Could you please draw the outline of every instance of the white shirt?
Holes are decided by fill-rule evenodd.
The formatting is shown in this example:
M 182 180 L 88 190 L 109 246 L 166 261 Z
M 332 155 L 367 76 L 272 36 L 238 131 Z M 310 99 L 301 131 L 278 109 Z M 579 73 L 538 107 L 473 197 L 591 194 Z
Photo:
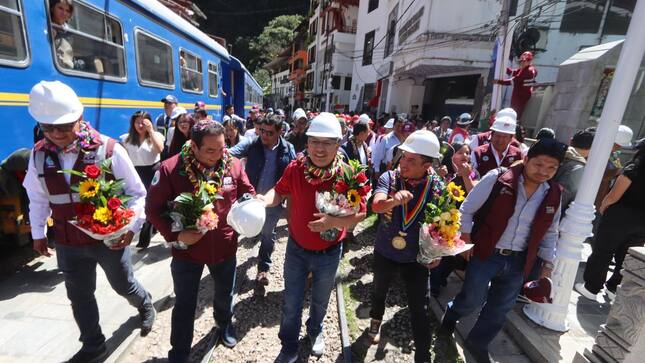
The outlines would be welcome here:
M 509 144 L 501 156 L 498 154 L 494 147 L 490 143 L 490 149 L 495 159 L 496 163 L 498 167 L 501 165 L 501 162 L 505 157 L 510 147 L 510 142 Z M 478 166 L 478 165 L 474 151 L 471 155 L 472 169 L 476 170 Z
M 242 136 L 246 138 L 253 139 L 257 137 L 257 136 L 255 128 L 251 128 L 251 129 L 246 130 L 245 134 Z
M 112 170 L 114 178 L 125 180 L 124 193 L 132 197 L 126 205 L 133 210 L 138 218 L 133 224 L 130 230 L 135 233 L 139 231 L 146 219 L 145 212 L 145 204 L 146 190 L 137 173 L 125 149 L 119 144 L 115 144 L 112 157 Z M 47 219 L 51 214 L 51 210 L 47 192 L 41 183 L 38 179 L 38 173 L 34 164 L 33 153 L 31 153 L 27 172 L 23 184 L 29 196 L 29 213 L 31 228 L 32 239 L 41 239 L 46 237 L 46 223 Z M 62 169 L 72 169 L 77 159 L 82 154 L 70 153 L 59 153 L 58 155 Z M 70 184 L 70 174 L 64 173 L 65 180 Z
M 165 141 L 165 145 L 168 147 L 170 147 L 171 142 L 173 138 L 175 130 L 175 127 L 171 127 L 168 129 L 167 136 L 167 137 Z
M 390 133 L 382 137 L 380 141 L 376 145 L 372 153 L 372 160 L 373 166 L 375 171 L 380 172 L 380 163 L 385 163 L 386 155 L 387 151 L 401 143 L 397 137 L 394 132 L 390 132 Z
M 153 145 L 152 141 L 149 139 L 145 140 L 138 146 L 131 143 L 127 143 L 126 140 L 129 134 L 124 134 L 120 136 L 121 143 L 125 148 L 134 166 L 149 166 L 154 164 L 160 161 L 160 153 L 155 151 Z M 163 135 L 159 132 L 155 131 L 155 134 L 163 140 Z
M 367 165 L 368 158 L 367 157 L 364 147 L 360 147 L 358 148 L 359 160 L 362 165 Z

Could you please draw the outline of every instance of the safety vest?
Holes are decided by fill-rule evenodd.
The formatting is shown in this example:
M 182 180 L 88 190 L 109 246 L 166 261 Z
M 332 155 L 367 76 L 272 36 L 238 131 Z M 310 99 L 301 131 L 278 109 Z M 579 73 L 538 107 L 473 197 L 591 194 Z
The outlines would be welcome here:
M 33 158 L 39 180 L 47 194 L 52 213 L 54 236 L 57 243 L 72 246 L 80 246 L 98 243 L 101 242 L 91 238 L 69 222 L 77 216 L 76 207 L 80 201 L 80 197 L 78 193 L 72 191 L 70 186 L 81 182 L 81 177 L 71 174 L 69 184 L 62 173 L 58 173 L 62 169 L 57 153 L 42 148 L 45 140 L 41 140 L 34 147 Z M 85 166 L 92 164 L 100 164 L 104 159 L 111 158 L 116 140 L 100 134 L 101 144 L 95 144 L 93 148 L 79 151 L 73 170 L 83 172 Z M 110 179 L 110 173 L 105 177 Z

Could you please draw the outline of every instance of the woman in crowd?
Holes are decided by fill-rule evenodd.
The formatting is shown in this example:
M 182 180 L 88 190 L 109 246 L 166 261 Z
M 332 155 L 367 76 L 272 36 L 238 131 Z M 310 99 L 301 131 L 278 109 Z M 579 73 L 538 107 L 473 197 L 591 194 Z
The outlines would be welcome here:
M 154 173 L 154 169 L 160 160 L 160 155 L 163 150 L 164 142 L 164 138 L 162 134 L 154 130 L 150 113 L 143 111 L 137 111 L 131 116 L 129 132 L 120 136 L 121 143 L 127 151 L 129 156 L 133 163 L 138 174 L 146 189 L 150 186 Z M 149 244 L 151 236 L 152 228 L 147 221 L 142 228 L 137 247 L 146 248 Z
M 172 137 L 169 148 L 169 153 L 168 157 L 172 157 L 180 152 L 182 147 L 190 137 L 190 131 L 195 122 L 193 116 L 189 114 L 184 112 L 173 118 L 175 125 L 174 132 L 172 133 Z
M 240 136 L 239 130 L 232 119 L 228 119 L 223 122 L 225 138 L 227 147 L 231 148 L 238 144 L 242 139 L 243 141 L 244 136 Z
M 439 174 L 442 175 L 445 184 L 452 182 L 461 187 L 467 195 L 473 189 L 480 177 L 476 170 L 472 168 L 470 154 L 471 156 L 471 149 L 469 145 L 456 142 L 452 144 L 443 143 L 443 148 L 445 151 Z M 447 278 L 453 270 L 457 269 L 464 270 L 466 266 L 466 262 L 461 256 L 452 256 L 442 258 L 441 262 L 437 268 L 431 270 L 430 277 L 430 289 L 431 295 L 435 297 L 439 296 L 441 287 L 447 285 Z M 461 203 L 457 202 L 457 208 Z
M 603 199 L 599 211 L 603 215 L 599 225 L 593 245 L 592 253 L 587 261 L 584 274 L 584 283 L 577 283 L 574 288 L 588 299 L 596 300 L 597 295 L 603 288 L 610 299 L 614 299 L 617 287 L 621 283 L 622 277 L 620 273 L 628 248 L 636 246 L 643 246 L 645 239 L 645 188 L 645 139 L 636 146 L 637 152 L 633 158 L 624 168 L 610 191 Z M 609 280 L 605 281 L 612 257 L 615 262 L 613 273 Z
M 75 62 L 73 48 L 69 39 L 69 35 L 67 31 L 67 23 L 73 14 L 74 6 L 72 0 L 52 0 L 49 7 L 52 29 L 51 29 L 54 46 L 57 61 L 60 66 L 71 69 L 80 68 L 79 61 Z

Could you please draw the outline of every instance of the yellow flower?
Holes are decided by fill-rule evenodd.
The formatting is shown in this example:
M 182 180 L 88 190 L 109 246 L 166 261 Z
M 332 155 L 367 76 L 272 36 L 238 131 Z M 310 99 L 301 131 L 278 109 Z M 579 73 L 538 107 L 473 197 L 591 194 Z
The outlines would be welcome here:
M 93 219 L 100 222 L 104 224 L 108 224 L 112 218 L 112 212 L 106 207 L 100 207 L 95 210 L 95 211 L 93 215 Z
M 99 184 L 96 180 L 92 179 L 88 179 L 83 181 L 79 184 L 79 193 L 81 198 L 91 198 L 95 196 L 98 192 L 100 187 L 99 188 Z
M 461 187 L 456 185 L 454 182 L 452 182 L 448 184 L 447 189 L 448 193 L 450 196 L 452 200 L 459 202 L 463 201 L 465 198 L 465 194 Z
M 208 195 L 212 196 L 216 194 L 217 193 L 217 189 L 214 184 L 210 183 L 205 183 L 204 189 L 208 194 Z
M 443 212 L 440 217 L 443 222 L 446 222 L 451 220 L 451 214 L 448 212 Z
M 359 205 L 361 201 L 361 197 L 359 193 L 354 189 L 348 191 L 347 196 L 349 202 L 351 206 L 355 208 L 355 207 L 359 206 Z

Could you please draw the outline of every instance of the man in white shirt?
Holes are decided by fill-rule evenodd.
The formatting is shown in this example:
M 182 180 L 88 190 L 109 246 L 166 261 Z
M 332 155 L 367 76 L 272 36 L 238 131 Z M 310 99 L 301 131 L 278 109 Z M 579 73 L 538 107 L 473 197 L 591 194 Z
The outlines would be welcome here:
M 46 235 L 46 220 L 51 215 L 54 220 L 54 232 L 58 267 L 63 272 L 67 293 L 80 334 L 82 348 L 67 362 L 101 362 L 108 354 L 99 323 L 98 307 L 94 295 L 96 284 L 96 264 L 100 265 L 114 290 L 139 310 L 141 321 L 141 335 L 145 336 L 150 332 L 156 315 L 151 296 L 133 276 L 129 245 L 145 220 L 144 208 L 146 191 L 125 149 L 107 136 L 101 135 L 82 119 L 83 106 L 72 89 L 59 81 L 51 82 L 42 81 L 33 87 L 30 93 L 29 111 L 39 124 L 46 137 L 34 146 L 24 183 L 30 199 L 30 221 L 35 250 L 42 255 L 51 256 Z M 109 248 L 100 241 L 91 238 L 69 222 L 76 217 L 76 209 L 80 206 L 78 193 L 73 192 L 70 186 L 79 182 L 82 178 L 58 171 L 71 169 L 82 173 L 86 167 L 98 164 L 111 157 L 111 168 L 114 178 L 124 180 L 124 193 L 132 197 L 127 206 L 135 212 L 135 220 L 128 231 L 120 239 L 118 244 Z
M 407 136 L 404 132 L 404 126 L 406 122 L 405 117 L 399 116 L 394 121 L 393 130 L 394 131 L 382 137 L 380 141 L 375 146 L 372 155 L 373 168 L 375 172 L 374 177 L 378 178 L 383 171 L 384 173 L 387 160 L 387 151 L 400 144 L 404 141 Z M 411 133 L 411 131 L 407 134 Z

